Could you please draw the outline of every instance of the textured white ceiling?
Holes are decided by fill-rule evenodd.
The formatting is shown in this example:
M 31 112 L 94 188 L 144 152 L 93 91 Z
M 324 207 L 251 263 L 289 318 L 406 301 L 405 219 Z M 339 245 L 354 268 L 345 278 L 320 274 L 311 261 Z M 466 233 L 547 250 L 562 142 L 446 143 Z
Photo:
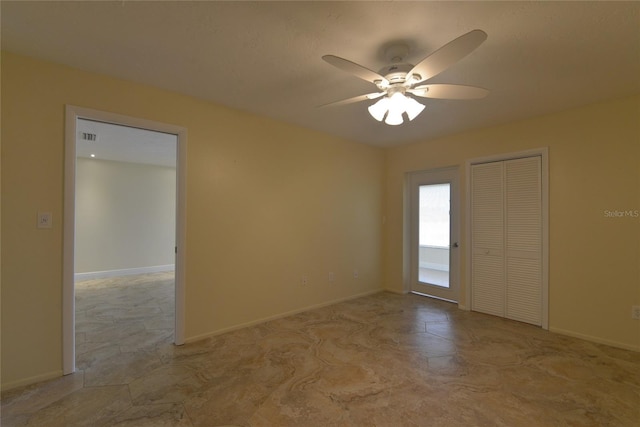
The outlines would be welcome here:
M 78 119 L 76 128 L 77 132 L 76 139 L 76 153 L 78 157 L 134 163 L 176 167 L 177 149 L 177 136 L 170 134 L 142 129 L 83 119 Z M 83 133 L 95 134 L 97 139 L 92 141 L 83 139 Z
M 390 146 L 554 112 L 602 100 L 640 93 L 640 2 L 205 2 L 20 2 L 2 1 L 2 49 L 172 90 L 228 106 L 373 145 Z M 315 106 L 375 90 L 374 86 L 322 62 L 321 55 L 335 54 L 376 70 L 385 65 L 384 47 L 399 39 L 411 47 L 408 61 L 415 63 L 456 37 L 476 28 L 484 30 L 489 38 L 477 50 L 429 82 L 468 84 L 490 89 L 487 99 L 468 101 L 426 100 L 426 110 L 410 124 L 393 127 L 374 121 L 366 111 L 367 102 L 320 110 Z

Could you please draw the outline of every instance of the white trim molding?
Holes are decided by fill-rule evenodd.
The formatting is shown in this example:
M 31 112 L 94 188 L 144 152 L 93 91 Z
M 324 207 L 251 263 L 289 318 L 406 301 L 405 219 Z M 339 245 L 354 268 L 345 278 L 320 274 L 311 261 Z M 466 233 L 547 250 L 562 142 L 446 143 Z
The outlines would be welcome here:
M 571 337 L 599 344 L 602 344 L 610 346 L 633 351 L 640 352 L 640 346 L 631 345 L 624 343 L 612 340 L 605 339 L 590 335 L 586 334 L 583 334 L 559 328 L 552 327 L 548 329 L 550 332 Z
M 111 270 L 90 272 L 76 273 L 74 275 L 74 280 L 79 281 L 117 277 L 133 275 L 162 272 L 173 271 L 175 270 L 175 264 L 169 264 L 167 265 L 163 265 L 144 267 Z

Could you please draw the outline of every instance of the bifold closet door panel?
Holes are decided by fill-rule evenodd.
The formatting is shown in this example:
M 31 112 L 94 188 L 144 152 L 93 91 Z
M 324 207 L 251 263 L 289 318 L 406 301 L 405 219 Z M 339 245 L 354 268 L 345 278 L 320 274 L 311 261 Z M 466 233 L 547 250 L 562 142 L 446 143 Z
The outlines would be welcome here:
M 541 260 L 542 236 L 541 191 L 541 157 L 536 157 L 505 161 L 505 172 L 506 194 L 505 200 L 506 216 L 506 317 L 517 320 L 541 326 L 542 300 L 542 264 Z
M 472 310 L 504 317 L 537 325 L 542 324 L 542 260 L 541 157 L 526 158 L 471 165 L 471 237 L 472 241 L 471 268 L 471 306 Z
M 475 165 L 471 168 L 472 178 L 471 198 L 472 222 L 472 310 L 505 317 L 505 266 L 504 247 L 505 243 L 504 228 L 504 167 L 503 162 L 497 162 Z

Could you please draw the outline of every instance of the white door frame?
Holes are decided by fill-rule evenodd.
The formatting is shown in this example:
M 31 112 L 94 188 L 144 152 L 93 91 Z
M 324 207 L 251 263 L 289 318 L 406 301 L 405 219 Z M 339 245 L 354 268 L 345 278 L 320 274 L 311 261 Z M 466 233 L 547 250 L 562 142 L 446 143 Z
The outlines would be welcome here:
M 459 304 L 460 299 L 459 266 L 459 227 L 460 223 L 459 216 L 459 170 L 458 166 L 419 171 L 409 172 L 407 176 L 407 205 L 409 225 L 409 235 L 408 239 L 410 247 L 408 252 L 409 256 L 409 282 L 407 292 L 412 292 L 414 287 L 418 280 L 418 210 L 415 205 L 416 199 L 415 189 L 421 184 L 425 185 L 443 183 L 449 183 L 451 196 L 450 203 L 450 242 L 454 243 L 450 248 L 450 267 L 449 276 L 450 288 L 456 299 L 441 296 L 428 294 L 430 296 L 454 301 Z
M 176 345 L 184 344 L 185 285 L 186 199 L 186 158 L 187 130 L 183 127 L 96 110 L 69 105 L 66 105 L 65 117 L 64 200 L 63 231 L 63 298 L 62 303 L 63 337 L 63 373 L 66 375 L 75 372 L 75 293 L 74 276 L 75 234 L 75 188 L 77 119 L 81 118 L 173 134 L 177 136 L 176 189 L 176 247 L 178 248 L 175 261 L 175 318 L 174 341 Z
M 548 331 L 549 327 L 549 172 L 548 147 L 539 148 L 512 153 L 499 154 L 480 158 L 466 160 L 466 177 L 465 190 L 466 194 L 465 223 L 466 227 L 465 240 L 467 242 L 465 251 L 466 261 L 465 265 L 466 269 L 466 305 L 464 309 L 471 310 L 471 267 L 472 249 L 470 244 L 471 236 L 471 165 L 539 156 L 541 160 L 541 184 L 542 234 L 542 255 L 541 259 L 542 265 L 542 328 Z

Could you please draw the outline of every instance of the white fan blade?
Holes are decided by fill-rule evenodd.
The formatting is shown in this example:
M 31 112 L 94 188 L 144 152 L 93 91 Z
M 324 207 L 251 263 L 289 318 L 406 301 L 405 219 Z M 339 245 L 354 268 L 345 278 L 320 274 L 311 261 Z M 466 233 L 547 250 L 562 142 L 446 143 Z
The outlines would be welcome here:
M 429 84 L 416 87 L 412 89 L 408 89 L 407 92 L 417 96 L 428 98 L 463 100 L 484 98 L 489 92 L 487 89 L 471 86 L 447 84 Z
M 415 66 L 406 76 L 417 74 L 421 77 L 415 83 L 429 79 L 440 73 L 473 51 L 487 38 L 487 34 L 481 30 L 473 30 L 453 40 L 428 56 Z
M 326 55 L 322 57 L 322 59 L 333 66 L 356 76 L 369 82 L 376 84 L 377 81 L 384 86 L 388 86 L 389 82 L 384 77 L 373 71 L 351 61 L 332 55 Z
M 386 92 L 379 92 L 371 93 L 350 98 L 321 105 L 317 108 L 339 106 L 362 101 L 374 99 L 378 98 L 386 94 Z

